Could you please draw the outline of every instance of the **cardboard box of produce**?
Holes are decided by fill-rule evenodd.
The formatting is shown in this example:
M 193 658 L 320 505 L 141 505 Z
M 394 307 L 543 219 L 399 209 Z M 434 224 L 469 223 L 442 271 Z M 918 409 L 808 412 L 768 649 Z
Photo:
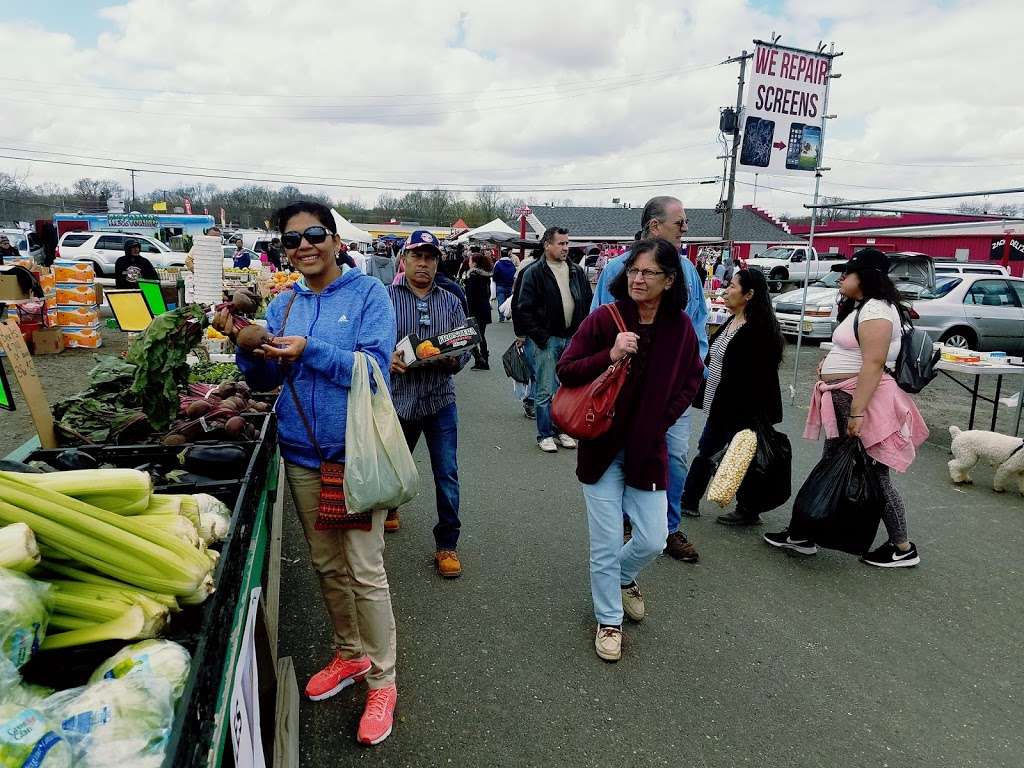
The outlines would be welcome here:
M 63 338 L 61 328 L 41 328 L 34 331 L 32 338 L 34 353 L 38 355 L 53 354 L 60 353 L 63 349 Z
M 94 306 L 90 307 L 82 306 L 58 306 L 57 317 L 57 325 L 63 326 L 80 327 L 94 327 L 99 325 L 100 319 L 98 307 Z
M 62 328 L 63 344 L 65 348 L 81 348 L 94 349 L 102 346 L 102 338 L 98 328 Z
M 96 291 L 93 285 L 89 284 L 58 283 L 56 290 L 56 300 L 58 305 L 63 306 L 95 306 L 98 304 Z
M 95 275 L 92 263 L 67 260 L 56 260 L 53 265 L 54 278 L 57 283 L 72 283 L 91 284 L 95 282 Z
M 431 361 L 464 353 L 479 345 L 480 337 L 475 325 L 469 324 L 434 336 L 422 338 L 413 333 L 402 339 L 395 348 L 402 354 L 403 362 L 410 368 L 418 367 Z

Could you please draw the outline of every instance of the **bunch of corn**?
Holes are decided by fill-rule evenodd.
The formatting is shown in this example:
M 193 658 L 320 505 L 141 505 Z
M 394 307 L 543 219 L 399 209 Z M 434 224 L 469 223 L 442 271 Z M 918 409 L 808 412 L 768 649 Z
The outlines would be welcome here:
M 741 431 L 734 436 L 710 484 L 707 499 L 724 507 L 732 502 L 743 480 L 757 449 L 757 438 L 754 431 L 747 429 Z

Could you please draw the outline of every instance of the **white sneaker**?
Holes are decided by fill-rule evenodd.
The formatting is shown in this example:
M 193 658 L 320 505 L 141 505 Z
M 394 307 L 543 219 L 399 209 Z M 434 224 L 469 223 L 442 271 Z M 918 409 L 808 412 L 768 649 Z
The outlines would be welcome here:
M 622 634 L 621 630 L 613 627 L 601 627 L 599 624 L 595 639 L 595 650 L 598 656 L 603 660 L 611 662 L 617 661 L 621 658 Z
M 543 451 L 549 453 L 555 453 L 559 450 L 553 437 L 547 437 L 538 441 L 538 447 Z
M 631 587 L 622 587 L 621 590 L 623 611 L 628 618 L 635 622 L 641 622 L 645 617 L 645 605 L 643 596 L 635 581 Z
M 576 440 L 565 434 L 560 433 L 557 437 L 557 441 L 560 446 L 567 449 L 574 449 L 578 446 Z

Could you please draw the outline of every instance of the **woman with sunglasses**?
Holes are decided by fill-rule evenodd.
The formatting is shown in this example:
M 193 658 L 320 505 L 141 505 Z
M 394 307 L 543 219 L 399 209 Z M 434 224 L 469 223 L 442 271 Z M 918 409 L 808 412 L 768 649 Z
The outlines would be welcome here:
M 708 374 L 695 403 L 704 410 L 706 421 L 698 446 L 698 453 L 691 462 L 685 483 L 681 502 L 683 515 L 699 517 L 699 501 L 707 488 L 715 468 L 711 458 L 729 443 L 737 433 L 761 423 L 771 425 L 781 422 L 783 414 L 778 372 L 785 346 L 771 303 L 766 279 L 761 271 L 740 269 L 733 276 L 725 291 L 724 299 L 731 316 L 710 339 L 706 361 Z M 748 498 L 741 486 L 736 509 L 717 518 L 719 523 L 736 526 L 758 524 L 761 511 L 756 498 Z
M 698 339 L 686 312 L 687 292 L 676 247 L 664 239 L 637 240 L 610 290 L 615 302 L 592 312 L 583 322 L 557 364 L 557 374 L 563 386 L 578 387 L 591 383 L 614 363 L 629 355 L 629 370 L 616 402 L 612 427 L 597 439 L 579 441 L 576 474 L 582 485 L 587 510 L 590 544 L 590 579 L 597 629 L 594 648 L 599 658 L 613 663 L 621 657 L 623 614 L 637 623 L 645 618 L 645 601 L 635 578 L 666 547 L 668 462 L 666 433 L 689 406 L 703 378 Z M 632 537 L 623 544 L 624 514 L 632 521 Z M 622 319 L 626 330 L 620 332 L 615 313 Z
M 267 329 L 274 339 L 251 353 L 240 350 L 235 358 L 251 387 L 258 392 L 285 386 L 276 404 L 279 442 L 287 477 L 333 628 L 334 655 L 327 665 L 307 682 L 306 695 L 314 701 L 322 700 L 365 678 L 370 690 L 356 736 L 360 744 L 379 744 L 391 734 L 397 692 L 395 683 L 396 631 L 383 555 L 384 510 L 343 518 L 318 518 L 321 487 L 321 463 L 344 462 L 347 402 L 356 350 L 375 358 L 384 376 L 388 377 L 396 330 L 394 310 L 382 283 L 353 268 L 343 273 L 336 260 L 341 245 L 330 209 L 318 202 L 300 201 L 286 206 L 275 215 L 286 257 L 303 278 L 273 300 L 267 309 Z M 234 339 L 235 331 L 229 315 L 222 311 L 215 320 L 216 327 Z

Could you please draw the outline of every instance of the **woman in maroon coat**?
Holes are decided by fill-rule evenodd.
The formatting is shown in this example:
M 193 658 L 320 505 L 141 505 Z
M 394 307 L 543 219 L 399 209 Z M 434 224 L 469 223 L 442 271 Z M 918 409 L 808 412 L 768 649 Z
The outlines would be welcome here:
M 626 262 L 624 272 L 610 288 L 627 330 L 620 334 L 609 307 L 601 307 L 584 321 L 556 367 L 561 384 L 578 387 L 594 380 L 615 361 L 631 355 L 629 374 L 618 398 L 612 426 L 601 438 L 579 441 L 577 476 L 582 484 L 588 513 L 592 597 L 598 625 L 595 646 L 599 658 L 616 662 L 621 656 L 623 613 L 636 622 L 645 616 L 644 600 L 636 581 L 636 575 L 664 549 L 667 533 L 667 463 L 666 432 L 692 402 L 704 375 L 696 335 L 684 310 L 687 293 L 677 251 L 669 242 L 659 239 L 638 240 Z M 623 545 L 623 513 L 632 521 L 633 537 Z

